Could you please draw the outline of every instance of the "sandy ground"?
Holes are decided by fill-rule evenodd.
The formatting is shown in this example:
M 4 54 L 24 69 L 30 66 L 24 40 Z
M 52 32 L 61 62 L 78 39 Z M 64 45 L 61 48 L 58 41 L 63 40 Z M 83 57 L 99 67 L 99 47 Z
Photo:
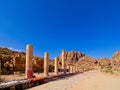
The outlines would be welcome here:
M 78 74 L 73 76 L 58 80 L 49 82 L 45 84 L 38 86 L 28 89 L 26 90 L 120 90 L 120 77 L 118 76 L 111 75 L 100 72 L 101 71 L 93 70 L 95 71 L 90 71 Z
M 107 73 L 107 75 L 97 71 L 94 71 L 92 77 L 89 73 L 91 72 L 87 73 L 89 74 L 87 75 L 80 81 L 78 83 L 72 87 L 67 89 L 68 90 L 120 90 L 120 84 L 119 86 L 120 82 L 120 77 L 109 75 Z

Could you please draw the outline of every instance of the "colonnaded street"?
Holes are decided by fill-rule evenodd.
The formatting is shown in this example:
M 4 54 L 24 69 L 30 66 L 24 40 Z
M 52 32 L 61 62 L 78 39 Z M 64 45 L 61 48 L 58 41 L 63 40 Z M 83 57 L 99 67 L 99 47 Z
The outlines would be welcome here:
M 97 70 L 91 70 L 93 71 L 89 71 L 87 72 L 81 73 L 68 77 L 62 78 L 64 79 L 60 79 L 53 81 L 51 81 L 42 85 L 40 85 L 26 90 L 120 90 L 120 84 L 119 86 L 120 81 L 120 77 L 107 74 L 104 73 Z

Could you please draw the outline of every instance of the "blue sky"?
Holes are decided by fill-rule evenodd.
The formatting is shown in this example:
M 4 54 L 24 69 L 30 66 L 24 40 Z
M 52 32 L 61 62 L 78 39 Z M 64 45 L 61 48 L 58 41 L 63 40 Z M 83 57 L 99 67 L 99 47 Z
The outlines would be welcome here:
M 83 52 L 88 56 L 94 57 L 95 58 L 106 57 L 111 58 L 114 52 L 115 52 L 120 49 L 120 1 L 118 0 L 0 0 L 0 46 L 2 46 L 17 49 L 24 51 L 25 51 L 25 48 L 26 44 L 32 44 L 34 48 L 34 55 L 43 57 L 43 53 L 46 51 L 50 53 L 50 58 L 53 58 L 61 53 L 61 50 L 64 49 L 67 51 L 73 50 L 77 51 L 81 51 Z

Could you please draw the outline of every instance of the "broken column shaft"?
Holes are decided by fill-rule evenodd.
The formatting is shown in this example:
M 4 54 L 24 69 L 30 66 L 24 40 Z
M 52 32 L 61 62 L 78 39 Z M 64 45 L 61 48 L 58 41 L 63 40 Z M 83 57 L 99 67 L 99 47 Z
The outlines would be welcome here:
M 65 67 L 65 52 L 66 51 L 62 50 L 62 56 L 61 54 L 62 62 L 62 68 L 64 71 Z
M 48 62 L 49 56 L 48 52 L 45 52 L 44 55 L 44 77 L 45 77 L 49 76 L 48 72 L 49 70 L 49 66 Z
M 55 64 L 54 63 L 55 70 L 55 75 L 58 75 L 58 60 L 56 56 L 54 60 Z
M 25 74 L 25 78 L 29 78 L 33 77 L 33 70 L 32 66 L 33 52 L 33 47 L 32 46 L 28 44 L 27 46 L 26 44 L 26 63 Z

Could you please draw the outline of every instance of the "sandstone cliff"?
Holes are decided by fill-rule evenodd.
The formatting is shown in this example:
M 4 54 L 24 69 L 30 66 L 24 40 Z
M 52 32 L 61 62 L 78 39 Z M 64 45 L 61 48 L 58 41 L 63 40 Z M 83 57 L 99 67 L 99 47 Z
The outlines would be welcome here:
M 107 68 L 111 66 L 111 60 L 107 58 L 99 58 L 98 61 L 98 66 L 102 69 L 103 69 Z
M 86 55 L 82 52 L 81 52 L 77 51 L 79 52 L 71 51 L 70 52 L 66 52 L 65 54 L 65 58 L 67 62 L 68 60 L 68 63 L 74 63 L 78 61 L 79 59 L 80 58 Z M 62 55 L 58 56 L 58 59 L 61 60 L 61 56 Z
M 114 53 L 112 57 L 111 64 L 112 67 L 115 68 L 120 68 L 120 51 L 118 51 Z
M 19 71 L 24 72 L 25 70 L 25 57 L 26 59 L 25 54 L 24 52 L 18 52 L 10 50 L 9 49 L 0 47 L 0 53 L 1 67 L 2 71 L 0 72 L 3 74 L 10 74 L 14 72 Z M 43 71 L 43 58 L 39 57 L 35 57 L 34 55 L 33 62 L 33 70 L 35 71 L 39 71 L 39 72 Z
M 85 57 L 81 57 L 78 61 L 78 67 L 79 69 L 83 69 L 85 71 L 95 69 L 95 67 L 97 64 L 97 60 L 93 58 L 86 56 Z
M 118 69 L 120 68 L 120 51 L 117 51 L 113 56 L 111 60 L 110 60 L 107 58 L 100 58 L 97 60 L 93 58 L 86 56 L 85 55 L 83 52 L 79 52 L 71 51 L 70 52 L 66 52 L 65 55 L 65 65 L 67 68 L 67 64 L 72 64 L 77 65 L 77 68 L 80 69 L 85 70 L 83 71 L 94 69 L 104 69 L 110 67 Z M 25 71 L 25 57 L 26 59 L 25 55 L 27 55 L 23 52 L 18 52 L 10 50 L 9 49 L 0 47 L 0 58 L 1 62 L 2 74 L 10 74 L 18 71 L 23 72 Z M 43 58 L 34 56 L 33 61 L 33 68 L 34 72 L 43 72 L 43 68 L 44 68 L 43 66 L 44 62 Z M 49 60 L 49 71 L 53 71 L 54 69 L 54 60 Z M 61 55 L 59 55 L 58 58 L 59 67 L 60 69 L 62 64 L 61 61 Z

